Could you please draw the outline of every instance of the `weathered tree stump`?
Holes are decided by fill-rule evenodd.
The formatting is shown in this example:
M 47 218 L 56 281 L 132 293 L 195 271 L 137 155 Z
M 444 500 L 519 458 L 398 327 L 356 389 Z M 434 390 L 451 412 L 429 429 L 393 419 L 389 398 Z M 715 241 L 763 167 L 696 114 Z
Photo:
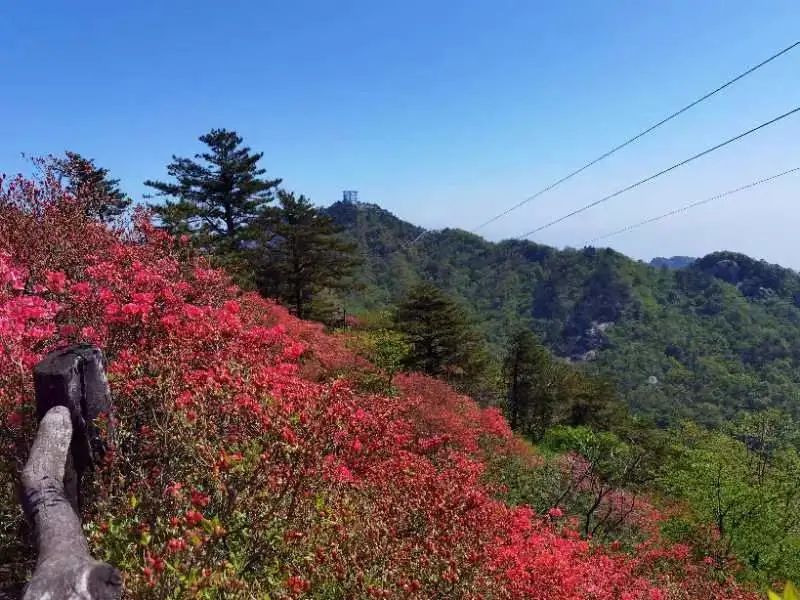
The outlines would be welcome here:
M 81 477 L 102 455 L 109 440 L 104 439 L 94 420 L 102 414 L 108 415 L 111 424 L 111 397 L 105 375 L 103 353 L 91 345 L 77 345 L 50 354 L 34 368 L 34 377 L 39 427 L 28 459 L 22 473 L 23 509 L 35 527 L 38 550 L 38 559 L 34 574 L 25 591 L 24 600 L 114 600 L 121 597 L 122 577 L 115 567 L 92 559 L 82 530 L 78 510 Z

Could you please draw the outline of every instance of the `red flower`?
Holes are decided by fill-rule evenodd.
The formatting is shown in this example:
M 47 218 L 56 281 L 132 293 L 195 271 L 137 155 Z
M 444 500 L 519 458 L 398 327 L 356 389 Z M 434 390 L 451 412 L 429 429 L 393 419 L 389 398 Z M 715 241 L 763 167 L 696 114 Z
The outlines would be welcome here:
M 344 465 L 338 465 L 333 471 L 333 479 L 340 483 L 352 483 L 355 479 L 352 473 L 348 467 Z
M 183 486 L 180 482 L 173 482 L 166 486 L 164 493 L 165 496 L 173 497 L 174 498 L 178 496 Z
M 176 553 L 180 551 L 185 550 L 188 546 L 186 542 L 183 538 L 171 538 L 167 544 L 167 548 L 170 553 Z
M 300 594 L 305 592 L 310 589 L 310 583 L 306 580 L 301 577 L 297 576 L 291 576 L 286 580 L 286 585 L 290 592 L 294 594 Z
M 89 283 L 85 282 L 79 282 L 72 285 L 70 289 L 70 293 L 79 298 L 84 298 L 88 296 L 91 292 L 91 287 Z
M 596 600 L 660 600 L 666 597 L 753 600 L 747 591 L 716 578 L 683 547 L 672 545 L 660 538 L 659 515 L 641 496 L 622 527 L 645 539 L 633 554 L 607 551 L 602 544 L 584 540 L 557 506 L 542 520 L 529 507 L 505 505 L 487 485 L 487 469 L 495 458 L 513 458 L 534 468 L 545 460 L 515 438 L 499 409 L 485 409 L 439 380 L 413 373 L 395 376 L 392 395 L 366 392 L 354 383 L 373 368 L 348 350 L 340 337 L 327 335 L 321 325 L 293 318 L 285 308 L 232 285 L 228 277 L 181 247 L 140 213 L 134 217 L 134 231 L 124 237 L 86 218 L 81 201 L 43 183 L 0 179 L 0 431 L 0 472 L 12 473 L 20 452 L 21 405 L 30 403 L 30 369 L 51 349 L 62 344 L 56 323 L 73 325 L 107 351 L 120 432 L 150 431 L 122 447 L 132 469 L 104 469 L 115 453 L 110 449 L 96 476 L 103 478 L 95 519 L 103 543 L 120 548 L 132 531 L 119 522 L 152 523 L 152 535 L 137 527 L 143 551 L 162 549 L 172 560 L 142 553 L 129 555 L 131 596 L 141 597 L 203 595 L 210 597 L 247 595 L 254 569 L 237 574 L 231 562 L 209 563 L 222 551 L 278 558 L 286 596 L 310 595 L 311 582 L 322 581 L 345 596 L 422 598 L 462 595 L 474 598 L 592 598 Z M 614 489 L 600 510 L 613 521 L 632 507 L 630 494 Z M 585 473 L 579 457 L 566 456 L 564 473 Z M 221 501 L 213 527 L 204 516 L 213 499 Z M 71 283 L 64 273 L 79 273 L 84 281 Z M 163 503 L 151 497 L 165 482 Z M 286 551 L 275 554 L 274 541 L 283 539 Z M 152 589 L 162 572 L 164 588 Z
M 62 271 L 47 271 L 45 275 L 46 284 L 49 289 L 55 293 L 59 293 L 63 292 L 66 286 L 67 277 Z
M 196 510 L 190 509 L 185 513 L 185 517 L 186 521 L 189 526 L 195 526 L 201 523 L 204 519 L 203 514 Z
M 299 441 L 297 436 L 293 429 L 286 425 L 281 431 L 281 436 L 286 443 L 290 445 L 296 445 Z
M 238 314 L 240 311 L 240 306 L 238 302 L 233 300 L 228 300 L 223 303 L 223 310 L 231 314 Z
M 193 505 L 199 507 L 206 507 L 210 502 L 210 497 L 207 495 L 197 490 L 192 490 L 190 496 L 190 500 Z
M 9 427 L 16 428 L 21 426 L 23 422 L 23 416 L 18 412 L 12 412 L 7 415 L 6 421 Z

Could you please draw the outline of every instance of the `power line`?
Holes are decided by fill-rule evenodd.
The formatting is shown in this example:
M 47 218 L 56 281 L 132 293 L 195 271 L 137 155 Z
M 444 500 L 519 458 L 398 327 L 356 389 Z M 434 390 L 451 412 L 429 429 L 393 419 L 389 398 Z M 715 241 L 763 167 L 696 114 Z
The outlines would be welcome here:
M 474 233 L 551 190 L 646 135 L 723 90 L 800 45 L 800 41 L 797 41 L 733 78 L 649 127 L 563 177 L 547 186 L 513 206 L 498 214 L 469 231 Z
M 773 124 L 800 111 L 800 106 L 787 112 L 709 148 L 658 172 L 627 186 L 599 199 L 534 229 L 520 236 L 520 238 L 526 238 L 594 207 L 610 200 L 685 165 Z
M 732 195 L 772 181 L 784 176 L 800 171 L 800 167 L 796 167 L 768 177 L 750 183 L 742 186 L 702 200 L 694 202 L 684 206 L 654 217 L 649 218 L 629 225 L 609 233 L 593 238 L 585 243 L 586 246 L 593 245 L 597 242 L 667 218 L 687 211 L 691 209 Z

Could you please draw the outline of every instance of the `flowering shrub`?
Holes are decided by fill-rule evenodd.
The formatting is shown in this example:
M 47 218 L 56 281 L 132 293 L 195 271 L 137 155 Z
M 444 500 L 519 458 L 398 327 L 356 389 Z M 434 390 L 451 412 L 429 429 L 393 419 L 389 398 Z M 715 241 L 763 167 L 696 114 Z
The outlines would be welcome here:
M 17 470 L 26 455 L 34 427 L 31 368 L 47 351 L 75 341 L 95 342 L 106 351 L 116 408 L 117 445 L 94 474 L 83 523 L 94 554 L 124 570 L 126 589 L 136 598 L 230 597 L 317 598 L 587 598 L 599 599 L 751 598 L 746 592 L 711 579 L 709 566 L 691 561 L 684 547 L 669 547 L 654 539 L 635 555 L 591 545 L 564 522 L 560 509 L 539 517 L 529 506 L 511 507 L 495 499 L 484 479 L 488 457 L 526 453 L 496 409 L 483 409 L 442 383 L 419 375 L 398 376 L 394 396 L 366 393 L 350 375 L 371 368 L 316 325 L 299 321 L 271 301 L 240 292 L 223 273 L 208 268 L 183 243 L 153 228 L 144 215 L 137 215 L 131 232 L 111 231 L 87 219 L 78 199 L 64 195 L 53 181 L 5 181 L 0 189 L 0 461 L 1 562 L 17 561 L 12 574 L 21 580 L 33 564 L 13 490 Z

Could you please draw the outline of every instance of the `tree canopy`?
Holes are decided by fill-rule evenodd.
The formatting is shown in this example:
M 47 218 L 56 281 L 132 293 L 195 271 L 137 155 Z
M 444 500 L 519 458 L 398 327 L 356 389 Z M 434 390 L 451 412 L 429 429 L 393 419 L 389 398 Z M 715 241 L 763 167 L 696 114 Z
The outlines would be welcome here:
M 358 263 L 355 244 L 341 236 L 342 230 L 329 216 L 314 206 L 305 196 L 283 191 L 278 191 L 278 206 L 266 208 L 257 222 L 256 242 L 251 252 L 258 289 L 265 295 L 278 298 L 291 307 L 296 315 L 302 318 L 309 316 L 315 300 L 319 300 L 322 291 L 348 289 L 354 285 L 351 276 Z M 324 314 L 330 311 L 320 308 Z M 327 315 L 320 314 L 324 321 Z
M 166 170 L 173 181 L 146 180 L 144 184 L 156 190 L 156 196 L 165 198 L 165 203 L 150 205 L 165 228 L 176 233 L 186 233 L 197 237 L 201 245 L 213 250 L 239 250 L 243 242 L 250 238 L 250 226 L 263 212 L 267 204 L 273 200 L 274 192 L 282 180 L 263 178 L 267 170 L 257 165 L 264 155 L 243 145 L 243 138 L 234 131 L 223 129 L 214 129 L 198 138 L 208 149 L 189 158 L 173 157 Z
M 410 290 L 409 294 L 396 308 L 395 327 L 405 335 L 412 349 L 406 359 L 406 368 L 437 376 L 465 385 L 480 378 L 486 363 L 485 342 L 471 323 L 464 309 L 435 286 L 428 283 L 421 283 Z
M 93 159 L 89 159 L 74 151 L 66 151 L 63 157 L 55 156 L 50 156 L 40 161 L 44 169 L 50 171 L 61 183 L 64 189 L 76 197 L 81 198 L 88 214 L 101 220 L 107 222 L 122 215 L 131 203 L 131 199 L 119 188 L 119 180 L 110 176 L 108 169 L 96 165 Z

